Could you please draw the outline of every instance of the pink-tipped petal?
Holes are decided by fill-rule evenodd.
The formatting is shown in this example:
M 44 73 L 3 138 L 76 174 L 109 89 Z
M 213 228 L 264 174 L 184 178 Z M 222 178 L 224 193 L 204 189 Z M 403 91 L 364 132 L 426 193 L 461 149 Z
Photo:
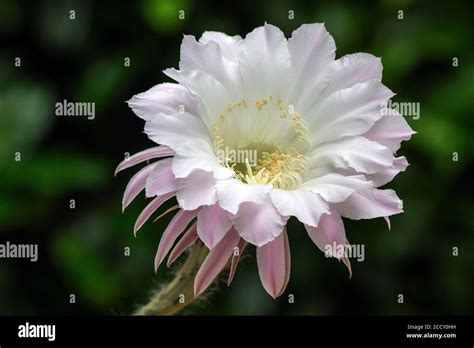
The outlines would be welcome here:
M 257 248 L 257 256 L 258 270 L 261 281 L 266 291 L 274 298 L 278 297 L 284 289 L 287 278 L 287 273 L 288 261 L 285 259 L 290 257 L 289 252 L 287 254 L 287 248 L 285 240 L 286 230 L 274 240 L 262 246 Z
M 169 192 L 176 191 L 177 187 L 177 181 L 174 176 L 171 169 L 171 165 L 173 160 L 172 158 L 167 158 L 157 162 L 155 167 L 148 177 L 146 181 L 145 193 L 147 197 L 152 197 L 165 194 Z
M 131 167 L 137 164 L 151 159 L 165 157 L 169 156 L 173 156 L 175 152 L 167 146 L 162 145 L 154 147 L 137 153 L 131 156 L 120 163 L 117 167 L 114 174 L 116 176 L 119 172 L 123 170 Z
M 291 257 L 289 244 L 288 235 L 286 229 L 285 229 L 284 233 L 284 237 L 285 257 L 285 276 L 284 283 L 282 289 L 278 295 L 277 297 L 281 296 L 283 294 L 287 287 L 289 281 L 291 270 Z
M 136 235 L 137 232 L 144 224 L 157 209 L 166 201 L 170 198 L 174 196 L 174 192 L 171 192 L 164 195 L 158 196 L 151 201 L 143 210 L 138 217 L 134 226 L 134 234 Z
M 168 257 L 167 266 L 170 267 L 173 262 L 186 250 L 194 244 L 198 238 L 196 227 L 196 223 L 194 223 L 184 234 L 182 238 L 178 241 Z
M 384 219 L 386 221 L 388 228 L 389 232 L 391 229 L 391 225 L 390 218 L 387 216 L 385 216 Z
M 176 210 L 180 208 L 181 207 L 177 204 L 168 209 L 157 217 L 157 218 L 152 221 L 155 222 L 169 213 Z
M 132 177 L 127 185 L 126 189 L 125 189 L 122 201 L 122 212 L 128 206 L 145 187 L 147 178 L 153 170 L 156 165 L 157 164 L 153 163 L 145 167 L 138 172 Z
M 234 229 L 230 229 L 229 231 L 219 243 L 211 250 L 201 266 L 195 278 L 194 285 L 194 293 L 196 297 L 203 293 L 213 281 L 217 275 L 221 272 L 232 255 L 234 249 L 237 245 L 239 243 L 240 237 Z
M 245 240 L 241 239 L 240 240 L 236 248 L 238 249 L 234 248 L 234 252 L 231 261 L 231 265 L 228 278 L 227 285 L 229 287 L 231 283 L 235 275 L 235 274 L 240 258 L 248 244 Z
M 218 204 L 213 204 L 215 205 L 203 206 L 199 212 L 197 218 L 197 232 L 200 238 L 207 247 L 211 249 L 223 238 L 226 233 L 232 226 L 232 225 L 229 219 L 227 211 L 223 210 Z
M 162 235 L 157 251 L 155 258 L 155 270 L 156 272 L 161 263 L 172 247 L 177 238 L 181 235 L 190 222 L 195 218 L 198 212 L 195 210 L 192 211 L 180 210 L 172 219 Z

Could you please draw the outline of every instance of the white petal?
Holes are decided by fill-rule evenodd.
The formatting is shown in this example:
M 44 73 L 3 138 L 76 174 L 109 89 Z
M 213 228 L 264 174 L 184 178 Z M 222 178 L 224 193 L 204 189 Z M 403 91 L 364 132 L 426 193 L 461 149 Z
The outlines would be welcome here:
M 176 190 L 176 180 L 171 170 L 172 158 L 168 158 L 157 162 L 153 170 L 146 180 L 146 187 L 145 191 L 147 197 L 152 197 L 158 195 L 162 195 L 166 193 L 171 192 Z
M 329 207 L 327 202 L 323 200 L 320 196 L 306 189 L 287 190 L 273 189 L 270 193 L 271 198 L 274 205 L 280 214 L 284 216 L 296 216 L 300 222 L 313 226 L 317 226 L 321 216 L 329 212 Z
M 370 129 L 374 124 L 378 120 L 383 116 L 383 105 L 395 94 L 376 80 L 357 84 L 352 87 L 335 92 L 320 105 L 315 109 L 311 111 L 311 118 L 307 121 L 310 132 L 313 136 L 313 146 L 322 143 L 335 140 L 347 136 L 361 135 Z
M 198 101 L 187 88 L 178 84 L 170 83 L 164 83 L 155 86 L 145 92 L 135 95 L 127 102 L 136 115 L 146 120 L 153 118 L 154 115 L 158 113 L 171 114 L 184 111 L 196 116 L 198 115 L 197 106 L 198 108 Z
M 386 147 L 362 137 L 357 137 L 345 138 L 335 142 L 328 143 L 316 148 L 308 157 L 311 166 L 319 167 L 330 166 L 340 169 L 344 169 L 351 168 L 360 173 L 373 174 L 385 169 L 391 166 L 394 160 L 392 152 Z
M 336 204 L 334 206 L 337 211 L 344 217 L 357 220 L 360 219 L 370 219 L 372 218 L 389 216 L 403 212 L 403 203 L 397 196 L 394 190 L 383 190 L 373 189 L 375 190 L 359 191 L 354 192 L 345 202 Z
M 334 60 L 336 47 L 332 36 L 328 33 L 323 24 L 304 24 L 294 31 L 291 38 L 288 41 L 288 48 L 291 56 L 292 74 L 292 82 L 290 86 L 291 93 L 289 100 L 296 100 L 296 109 L 304 115 L 309 108 L 315 101 L 318 96 L 326 85 L 329 66 Z
M 268 196 L 259 204 L 252 202 L 245 202 L 240 204 L 238 212 L 234 215 L 230 214 L 229 216 L 235 229 L 243 239 L 256 246 L 262 246 L 276 238 L 283 230 L 289 217 L 285 217 L 278 213 L 269 196 Z
M 374 80 L 381 81 L 383 68 L 381 63 L 381 59 L 370 54 L 366 53 L 358 53 L 354 54 L 348 54 L 334 61 L 329 68 L 329 82 L 323 93 L 323 97 L 328 96 L 339 90 L 351 87 L 359 83 Z
M 203 122 L 198 118 L 187 113 L 177 114 L 169 115 L 157 114 L 146 122 L 145 128 L 145 132 L 151 140 L 159 144 L 169 145 L 173 150 L 176 150 L 183 144 L 189 140 L 197 138 L 209 140 L 209 134 Z
M 305 226 L 309 236 L 319 249 L 323 252 L 325 252 L 332 249 L 334 242 L 336 246 L 342 245 L 346 245 L 347 241 L 343 222 L 340 215 L 335 210 L 331 210 L 331 215 L 325 215 L 321 218 L 320 223 L 317 227 L 313 227 L 306 225 Z
M 405 157 L 401 156 L 402 157 L 395 158 L 392 166 L 378 173 L 372 174 L 367 175 L 367 179 L 373 182 L 376 187 L 382 186 L 389 182 L 399 173 L 405 170 L 409 165 Z
M 369 139 L 376 141 L 389 148 L 394 152 L 400 148 L 400 141 L 409 140 L 413 134 L 416 134 L 407 123 L 403 116 L 399 115 L 395 110 L 391 110 L 392 115 L 386 115 L 376 122 L 363 136 Z
M 232 60 L 236 60 L 239 58 L 241 51 L 240 43 L 242 42 L 242 38 L 239 36 L 232 36 L 232 37 L 220 32 L 207 31 L 203 33 L 203 34 L 199 40 L 201 43 L 205 44 L 211 41 L 218 43 L 221 49 L 221 51 L 225 58 Z
M 197 218 L 197 232 L 200 238 L 207 247 L 211 249 L 223 238 L 226 233 L 232 226 L 226 211 L 221 208 L 218 204 L 202 207 Z
M 354 191 L 368 189 L 372 187 L 372 183 L 370 182 L 362 175 L 345 176 L 337 173 L 330 173 L 315 179 L 310 180 L 304 184 L 304 187 L 319 195 L 328 202 L 337 203 L 345 201 Z
M 187 210 L 193 210 L 205 205 L 211 205 L 217 202 L 217 197 L 215 191 L 215 179 L 211 173 L 200 170 L 194 170 L 188 177 L 179 179 L 177 181 L 178 188 L 176 195 L 177 200 L 182 209 Z
M 213 120 L 218 117 L 218 115 L 226 109 L 231 100 L 229 93 L 225 87 L 213 76 L 207 73 L 200 71 L 180 71 L 173 69 L 167 69 L 163 72 L 168 76 L 186 86 L 189 90 L 193 92 L 200 101 L 198 109 L 199 111 L 199 115 L 208 127 L 212 126 Z
M 194 36 L 185 35 L 183 41 L 182 40 L 180 67 L 181 70 L 199 70 L 211 75 L 217 80 L 233 95 L 239 92 L 240 88 L 240 73 L 238 64 L 224 57 L 223 53 L 219 44 L 214 41 L 210 41 L 205 44 L 196 41 Z
M 188 176 L 192 172 L 197 169 L 203 170 L 208 172 L 212 172 L 215 178 L 223 179 L 228 178 L 234 175 L 233 171 L 221 165 L 218 161 L 210 145 L 206 141 L 199 139 L 194 139 L 187 142 L 176 150 L 176 153 L 173 160 L 172 170 L 176 178 L 183 178 Z
M 262 203 L 267 196 L 271 189 L 271 185 L 267 185 L 247 184 L 233 178 L 223 180 L 218 180 L 216 183 L 216 188 L 219 204 L 222 208 L 233 214 L 236 214 L 240 205 L 244 202 L 253 202 L 258 204 Z
M 272 96 L 278 98 L 284 96 L 289 79 L 291 66 L 287 43 L 283 33 L 279 28 L 268 24 L 255 29 L 247 35 L 241 45 L 242 51 L 240 66 L 243 80 L 244 96 L 248 98 L 260 98 L 268 96 Z

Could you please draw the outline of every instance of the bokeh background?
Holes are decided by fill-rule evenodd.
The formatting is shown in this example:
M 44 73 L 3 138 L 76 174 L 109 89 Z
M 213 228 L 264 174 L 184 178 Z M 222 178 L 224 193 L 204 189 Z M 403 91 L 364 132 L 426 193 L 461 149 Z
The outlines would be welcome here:
M 360 51 L 381 56 L 384 66 L 384 83 L 398 94 L 393 101 L 421 103 L 421 119 L 408 121 L 418 134 L 399 151 L 412 165 L 389 184 L 405 202 L 405 213 L 392 218 L 392 230 L 388 232 L 384 220 L 346 221 L 347 236 L 352 243 L 365 244 L 366 260 L 360 263 L 352 260 L 353 278 L 349 281 L 346 269 L 334 259 L 328 259 L 313 245 L 300 225 L 292 220 L 289 227 L 292 252 L 292 274 L 286 294 L 275 301 L 267 295 L 260 284 L 253 249 L 241 263 L 231 288 L 221 284 L 202 301 L 186 310 L 188 314 L 472 314 L 474 307 L 474 229 L 473 176 L 474 120 L 473 114 L 474 80 L 472 1 L 398 1 L 360 2 L 240 1 L 231 3 L 177 0 L 123 2 L 115 1 L 32 1 L 0 0 L 0 243 L 39 243 L 39 261 L 0 259 L 0 314 L 126 314 L 145 301 L 150 291 L 174 272 L 164 268 L 154 275 L 153 260 L 159 238 L 170 217 L 166 217 L 159 223 L 147 223 L 135 239 L 132 233 L 134 221 L 146 202 L 144 198 L 135 201 L 125 213 L 121 214 L 121 195 L 134 170 L 125 171 L 115 179 L 112 172 L 126 152 L 133 153 L 153 145 L 143 133 L 143 122 L 124 104 L 130 97 L 168 79 L 160 71 L 178 64 L 180 43 L 183 33 L 199 36 L 207 29 L 242 36 L 266 21 L 282 28 L 288 37 L 302 23 L 324 22 L 337 43 L 337 56 Z M 55 103 L 64 100 L 96 103 L 96 118 L 54 116 Z M 69 294 L 76 294 L 76 304 L 69 303 Z M 289 304 L 287 294 L 295 295 L 295 303 Z M 70 9 L 75 11 L 76 20 L 69 20 Z M 179 20 L 179 10 L 185 10 L 185 20 Z M 21 57 L 21 67 L 15 67 L 15 57 Z M 399 293 L 404 295 L 404 304 L 397 303 Z M 125 57 L 130 57 L 130 67 L 123 66 Z M 75 199 L 76 209 L 70 209 L 70 199 Z M 125 247 L 130 247 L 131 256 L 124 256 Z M 294 20 L 288 19 L 288 11 L 294 11 Z M 459 248 L 459 256 L 453 256 L 453 247 Z M 16 152 L 21 152 L 21 161 L 15 161 Z M 404 20 L 398 19 L 399 10 L 403 11 Z M 458 58 L 458 67 L 453 66 L 453 57 Z M 458 153 L 458 161 L 453 161 L 453 152 Z

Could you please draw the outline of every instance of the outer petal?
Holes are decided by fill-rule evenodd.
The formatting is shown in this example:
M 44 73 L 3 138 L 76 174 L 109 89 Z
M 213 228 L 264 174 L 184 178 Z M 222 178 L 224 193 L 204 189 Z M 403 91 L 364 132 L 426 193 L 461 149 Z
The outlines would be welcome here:
M 234 178 L 223 180 L 216 181 L 216 190 L 219 203 L 220 206 L 232 214 L 236 214 L 241 204 L 245 202 L 253 202 L 259 204 L 265 200 L 272 187 L 269 185 L 246 184 Z
M 179 82 L 185 86 L 199 98 L 200 102 L 198 109 L 199 109 L 199 115 L 207 126 L 211 128 L 213 120 L 217 118 L 220 113 L 226 109 L 228 104 L 232 101 L 228 91 L 221 82 L 220 82 L 213 76 L 205 72 L 193 70 L 194 71 L 178 71 L 174 69 L 168 69 L 163 72 L 173 79 Z
M 236 248 L 234 248 L 234 252 L 231 261 L 231 265 L 227 282 L 227 286 L 230 286 L 231 283 L 235 275 L 235 274 L 239 260 L 245 249 L 248 244 L 245 240 L 241 239 L 240 239 L 238 244 Z
M 355 191 L 345 202 L 336 204 L 333 207 L 344 217 L 357 220 L 362 219 L 370 219 L 372 218 L 389 216 L 403 212 L 403 203 L 397 196 L 394 190 L 383 190 L 373 189 L 375 190 L 361 191 Z
M 172 164 L 172 169 L 175 177 L 180 178 L 186 177 L 195 170 L 199 169 L 208 172 L 212 172 L 215 178 L 223 179 L 228 178 L 234 175 L 233 171 L 221 165 L 218 161 L 210 145 L 205 141 L 201 139 L 194 139 L 185 143 L 185 144 L 178 148 Z
M 375 174 L 371 174 L 367 175 L 367 179 L 372 181 L 376 187 L 381 186 L 389 182 L 399 173 L 405 170 L 409 165 L 405 157 L 401 156 L 402 157 L 395 158 L 392 166 L 380 172 Z
M 176 180 L 171 170 L 172 158 L 168 158 L 157 162 L 151 173 L 148 177 L 146 181 L 146 197 L 152 197 L 158 195 L 162 195 L 167 193 L 176 191 Z
M 171 114 L 184 111 L 193 115 L 198 115 L 197 109 L 198 105 L 198 101 L 187 88 L 178 84 L 170 83 L 164 83 L 155 86 L 145 92 L 139 94 L 134 96 L 128 101 L 128 105 L 131 107 L 135 114 L 145 120 L 148 120 L 154 117 L 154 115 L 158 113 Z
M 193 210 L 205 205 L 212 205 L 216 203 L 217 199 L 214 184 L 215 186 L 215 180 L 212 175 L 213 174 L 201 170 L 197 170 L 185 178 L 178 179 L 178 189 L 176 195 L 179 205 L 185 210 Z
M 271 198 L 274 205 L 280 214 L 284 216 L 296 216 L 300 222 L 313 226 L 317 226 L 321 215 L 325 214 L 329 212 L 329 204 L 318 195 L 307 189 L 298 189 L 289 191 L 285 190 L 275 189 L 270 192 Z
M 160 196 L 158 196 L 151 201 L 143 210 L 138 217 L 134 226 L 134 234 L 136 235 L 137 232 L 144 224 L 150 217 L 163 203 L 169 199 L 174 196 L 174 192 L 171 192 Z
M 380 57 L 379 58 L 367 53 L 358 53 L 354 54 L 348 54 L 334 61 L 329 68 L 329 82 L 323 93 L 323 97 L 328 96 L 337 91 L 347 88 L 349 88 L 359 83 L 374 80 L 381 81 L 383 68 Z
M 145 132 L 151 140 L 159 144 L 167 145 L 175 151 L 183 144 L 192 139 L 203 139 L 210 141 L 209 134 L 203 122 L 198 118 L 186 113 L 169 115 L 161 114 L 157 114 L 151 119 L 146 122 L 145 128 Z
M 232 226 L 226 211 L 221 208 L 217 203 L 213 205 L 202 207 L 197 217 L 197 232 L 200 238 L 207 247 L 211 249 L 220 241 Z
M 234 227 L 243 239 L 256 246 L 262 246 L 278 237 L 282 232 L 289 217 L 282 216 L 273 205 L 269 196 L 267 196 L 260 205 L 253 202 L 245 202 L 241 204 L 237 213 L 237 214 L 229 216 Z
M 347 255 L 341 255 L 337 253 L 338 249 L 345 249 L 347 244 L 349 244 L 346 237 L 343 222 L 339 214 L 335 210 L 331 210 L 331 215 L 323 215 L 317 228 L 305 225 L 305 227 L 309 236 L 319 249 L 327 255 L 335 257 L 342 260 L 347 267 L 351 275 L 351 270 L 350 263 L 346 256 Z
M 208 42 L 213 41 L 217 43 L 220 47 L 223 55 L 226 59 L 232 60 L 236 60 L 239 58 L 241 51 L 240 45 L 243 39 L 239 36 L 232 36 L 232 37 L 220 32 L 207 31 L 203 33 L 203 34 L 199 40 L 199 42 L 203 44 L 207 44 Z
M 260 98 L 270 95 L 277 98 L 283 97 L 290 77 L 290 73 L 291 65 L 287 42 L 282 31 L 278 28 L 268 24 L 255 29 L 247 35 L 241 45 L 242 51 L 240 66 L 243 81 L 244 97 L 251 99 Z
M 220 45 L 214 41 L 210 41 L 205 44 L 196 41 L 194 36 L 185 35 L 181 47 L 181 52 L 180 69 L 185 70 L 200 70 L 213 76 L 230 92 L 235 95 L 239 91 L 240 83 L 240 74 L 238 64 L 225 58 Z
M 292 82 L 290 86 L 290 100 L 296 100 L 296 108 L 303 116 L 313 103 L 315 99 L 324 88 L 327 83 L 328 70 L 330 65 L 334 60 L 336 47 L 333 38 L 326 30 L 323 24 L 304 24 L 294 31 L 291 38 L 288 41 L 288 47 L 291 57 L 291 62 L 293 73 Z
M 308 120 L 308 126 L 313 137 L 313 146 L 329 141 L 337 140 L 343 137 L 360 135 L 368 131 L 374 124 L 378 120 L 383 116 L 382 106 L 395 94 L 376 80 L 371 81 L 357 84 L 355 86 L 338 91 L 333 94 L 315 109 L 311 111 L 311 119 Z
M 163 233 L 161 238 L 155 258 L 155 271 L 156 271 L 166 255 L 169 252 L 175 241 L 183 232 L 188 225 L 197 215 L 197 211 L 190 211 L 180 210 L 173 218 Z
M 260 279 L 266 291 L 274 298 L 278 297 L 283 292 L 289 278 L 290 267 L 290 254 L 288 244 L 288 239 L 285 231 L 274 240 L 257 249 L 257 260 Z
M 137 164 L 151 159 L 172 156 L 176 153 L 173 150 L 166 146 L 158 146 L 156 147 L 150 148 L 143 151 L 137 153 L 131 156 L 120 163 L 117 167 L 115 171 L 115 175 L 121 171 Z
M 145 187 L 147 178 L 156 166 L 156 162 L 145 167 L 135 174 L 130 180 L 125 190 L 122 201 L 122 211 L 126 210 L 125 209 L 133 200 Z
M 198 238 L 196 226 L 195 222 L 184 234 L 182 238 L 178 241 L 168 257 L 167 266 L 169 267 L 183 252 L 194 244 Z
M 212 282 L 216 276 L 220 273 L 232 255 L 234 249 L 237 245 L 240 239 L 239 235 L 232 228 L 221 241 L 211 250 L 201 266 L 195 278 L 194 287 L 194 293 L 196 297 L 200 295 Z
M 309 181 L 304 184 L 304 187 L 315 193 L 320 195 L 325 201 L 333 203 L 337 203 L 345 201 L 354 191 L 370 189 L 373 185 L 371 182 L 367 181 L 366 177 L 362 175 L 345 176 L 337 173 L 331 173 Z
M 319 147 L 309 155 L 310 166 L 331 166 L 338 169 L 344 169 L 351 168 L 360 173 L 371 174 L 384 170 L 391 166 L 394 160 L 392 152 L 386 147 L 362 137 L 343 138 L 339 141 L 326 144 Z
M 416 132 L 411 129 L 404 118 L 395 111 L 391 109 L 390 113 L 393 113 L 393 115 L 383 117 L 374 124 L 364 135 L 368 139 L 375 141 L 389 148 L 394 152 L 400 148 L 400 141 L 409 140 Z

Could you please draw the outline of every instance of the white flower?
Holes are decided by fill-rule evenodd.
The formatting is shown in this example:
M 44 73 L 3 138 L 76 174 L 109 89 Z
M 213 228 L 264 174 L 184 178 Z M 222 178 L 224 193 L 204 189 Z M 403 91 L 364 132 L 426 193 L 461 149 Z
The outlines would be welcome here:
M 184 234 L 169 257 L 172 262 L 198 238 L 211 250 L 195 279 L 195 294 L 201 294 L 232 257 L 231 280 L 238 260 L 235 247 L 241 251 L 248 242 L 256 246 L 260 278 L 267 292 L 274 297 L 281 295 L 289 279 L 290 257 L 286 224 L 291 215 L 303 223 L 312 241 L 324 252 L 326 245 L 346 245 L 347 241 L 341 216 L 352 219 L 365 219 L 388 216 L 402 212 L 402 203 L 393 190 L 376 188 L 387 183 L 408 165 L 405 157 L 394 157 L 402 140 L 407 140 L 414 133 L 402 116 L 391 110 L 390 116 L 384 116 L 383 107 L 394 94 L 381 83 L 382 73 L 381 60 L 369 54 L 357 53 L 335 60 L 335 43 L 322 24 L 301 25 L 288 41 L 277 27 L 267 24 L 250 32 L 245 39 L 216 32 L 205 32 L 197 42 L 193 36 L 185 36 L 182 43 L 179 70 L 167 69 L 164 73 L 179 83 L 163 83 L 133 97 L 128 103 L 136 114 L 146 121 L 145 132 L 153 142 L 162 145 L 138 153 L 120 164 L 117 171 L 150 159 L 170 157 L 147 165 L 133 177 L 126 189 L 123 201 L 124 209 L 144 188 L 147 197 L 154 197 L 138 218 L 135 231 L 167 200 L 176 196 L 179 209 L 161 238 L 155 262 L 157 268 L 177 239 Z M 217 155 L 221 153 L 239 153 L 256 153 L 256 163 L 250 163 L 249 158 L 240 162 Z M 348 258 L 334 255 L 342 259 L 350 269 Z M 196 221 L 186 232 L 186 226 Z

